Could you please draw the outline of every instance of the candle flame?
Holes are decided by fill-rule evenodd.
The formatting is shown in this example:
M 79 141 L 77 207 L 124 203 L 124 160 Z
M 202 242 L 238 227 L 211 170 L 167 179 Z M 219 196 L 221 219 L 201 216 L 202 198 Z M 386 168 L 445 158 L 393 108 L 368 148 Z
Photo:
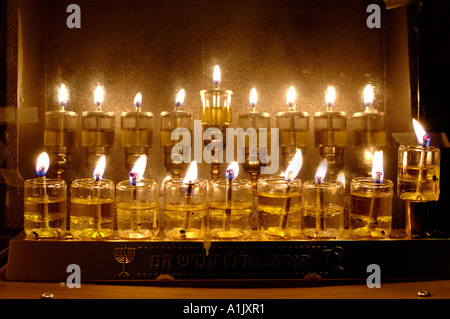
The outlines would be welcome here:
M 257 93 L 255 88 L 252 88 L 250 94 L 249 102 L 251 107 L 256 107 L 257 101 Z
M 412 120 L 416 136 L 418 140 L 419 145 L 427 147 L 429 147 L 430 143 L 430 137 L 429 135 L 423 128 L 419 123 L 419 122 L 414 119 Z
M 363 93 L 364 95 L 364 104 L 367 106 L 372 106 L 374 98 L 374 93 L 373 88 L 369 83 L 365 88 Z
M 134 165 L 132 169 L 129 174 L 129 178 L 130 184 L 136 186 L 136 185 L 142 178 L 145 171 L 146 166 L 147 162 L 147 156 L 145 155 L 141 155 Z
M 334 87 L 330 86 L 329 86 L 327 90 L 326 97 L 326 104 L 331 107 L 334 103 L 335 101 L 336 93 Z
M 93 173 L 93 177 L 96 181 L 100 181 L 103 177 L 106 164 L 106 159 L 104 155 L 102 155 L 98 161 L 95 169 Z
M 45 152 L 44 152 L 40 154 L 37 160 L 36 168 L 36 172 L 39 177 L 41 177 L 45 176 L 48 170 L 49 166 L 49 162 L 50 162 L 48 154 Z
M 214 85 L 219 85 L 221 81 L 221 74 L 220 69 L 218 65 L 216 65 L 214 69 L 213 76 L 213 81 Z
M 314 181 L 315 179 L 316 183 L 320 184 L 324 181 L 327 169 L 327 160 L 325 159 L 323 159 L 320 164 L 316 173 L 315 176 Z
M 142 104 L 142 95 L 141 93 L 137 93 L 134 99 L 133 103 L 135 107 L 140 107 Z
M 225 176 L 228 180 L 232 180 L 236 179 L 239 173 L 239 164 L 235 161 L 234 161 L 230 163 L 225 172 Z
M 177 106 L 179 106 L 183 105 L 185 97 L 185 91 L 186 90 L 182 89 L 178 92 L 175 102 L 176 107 Z
M 383 151 L 376 151 L 374 154 L 373 158 L 372 171 L 371 176 L 372 174 L 372 179 L 374 183 L 382 183 L 384 178 L 383 161 Z
M 296 97 L 295 87 L 291 86 L 288 91 L 286 100 L 286 104 L 290 107 L 294 106 Z
M 341 182 L 344 186 L 345 188 L 345 182 L 346 182 L 345 178 L 345 174 L 344 172 L 340 172 L 337 177 L 337 181 Z
M 103 90 L 101 86 L 100 85 L 96 87 L 94 94 L 94 104 L 97 106 L 101 106 L 101 105 L 103 102 Z
M 187 172 L 183 181 L 184 184 L 194 183 L 197 178 L 197 163 L 196 161 L 192 161 Z
M 302 154 L 300 149 L 298 149 L 294 156 L 294 157 L 291 162 L 288 166 L 285 171 L 285 180 L 287 181 L 291 181 L 296 178 L 299 173 L 302 166 L 303 162 Z
M 63 84 L 62 84 L 59 91 L 59 105 L 64 107 L 65 106 L 66 106 L 68 99 L 68 92 L 65 85 Z

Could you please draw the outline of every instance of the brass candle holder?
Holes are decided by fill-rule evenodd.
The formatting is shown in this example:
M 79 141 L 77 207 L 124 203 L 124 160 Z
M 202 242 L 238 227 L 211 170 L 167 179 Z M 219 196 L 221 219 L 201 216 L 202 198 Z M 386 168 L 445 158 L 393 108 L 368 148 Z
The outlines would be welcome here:
M 61 179 L 64 173 L 69 170 L 71 163 L 71 154 L 78 146 L 78 114 L 75 112 L 65 110 L 68 100 L 68 93 L 64 84 L 62 84 L 59 93 L 59 104 L 60 108 L 58 110 L 48 111 L 45 113 L 44 144 L 45 149 L 49 156 L 50 162 L 50 170 L 56 178 Z
M 200 91 L 202 106 L 200 110 L 200 117 L 202 121 L 202 128 L 203 132 L 208 130 L 211 137 L 209 141 L 205 140 L 205 147 L 209 144 L 220 146 L 221 147 L 215 147 L 211 152 L 211 179 L 214 180 L 218 179 L 220 174 L 220 158 L 224 155 L 219 153 L 224 151 L 226 144 L 226 129 L 231 125 L 232 119 L 232 109 L 230 104 L 231 102 L 232 91 L 220 89 L 219 86 L 221 79 L 220 70 L 217 64 L 214 69 L 213 79 L 214 89 Z
M 181 89 L 178 93 L 175 102 L 175 108 L 171 111 L 165 111 L 160 114 L 161 120 L 160 145 L 164 148 L 164 163 L 167 170 L 171 172 L 173 178 L 180 178 L 180 174 L 187 169 L 188 166 L 191 159 L 191 149 L 193 134 L 193 116 L 191 112 L 181 110 L 185 96 L 185 90 Z M 180 148 L 173 148 L 178 142 L 182 144 Z
M 343 169 L 344 163 L 344 151 L 347 141 L 347 118 L 346 113 L 333 110 L 333 105 L 335 101 L 335 89 L 330 86 L 327 91 L 326 98 L 326 111 L 319 112 L 315 113 L 313 120 L 314 126 L 314 135 L 315 145 L 320 151 L 320 155 L 327 160 L 328 167 L 327 174 L 330 179 L 336 179 L 339 172 Z
M 250 103 L 251 111 L 249 112 L 238 114 L 238 127 L 247 133 L 244 136 L 244 142 L 243 149 L 239 149 L 238 152 L 244 152 L 245 156 L 243 166 L 244 170 L 250 174 L 252 184 L 255 192 L 257 187 L 257 182 L 260 174 L 261 168 L 264 164 L 260 159 L 260 151 L 263 146 L 260 143 L 260 137 L 267 139 L 264 147 L 266 147 L 266 151 L 271 147 L 270 140 L 271 142 L 270 133 L 270 115 L 267 113 L 256 111 L 257 99 L 256 89 L 252 88 L 250 95 Z M 260 136 L 261 129 L 265 130 L 265 135 Z M 248 143 L 245 137 L 248 133 Z
M 129 171 L 141 155 L 147 155 L 152 145 L 152 140 L 154 123 L 153 114 L 150 112 L 142 112 L 142 96 L 139 92 L 135 97 L 133 104 L 135 107 L 135 111 L 123 112 L 121 115 L 121 144 L 125 149 L 125 153 L 126 157 L 125 162 L 126 167 Z

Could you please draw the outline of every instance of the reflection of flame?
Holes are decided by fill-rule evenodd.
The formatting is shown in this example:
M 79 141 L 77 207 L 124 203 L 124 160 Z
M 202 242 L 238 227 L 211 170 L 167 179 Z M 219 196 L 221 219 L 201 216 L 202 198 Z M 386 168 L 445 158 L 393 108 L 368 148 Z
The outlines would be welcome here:
M 383 151 L 376 151 L 374 154 L 373 158 L 372 173 L 372 178 L 374 183 L 382 183 L 384 178 L 383 161 Z
M 185 91 L 186 90 L 182 89 L 178 92 L 175 102 L 176 107 L 177 106 L 179 106 L 183 105 L 185 97 Z
M 417 136 L 418 141 L 419 145 L 428 147 L 430 143 L 430 137 L 429 135 L 423 128 L 419 123 L 419 122 L 414 119 L 412 120 L 416 136 Z
M 332 106 L 334 103 L 336 95 L 334 87 L 330 86 L 329 85 L 326 95 L 326 103 L 328 106 Z
M 251 107 L 255 107 L 257 103 L 257 93 L 255 88 L 252 88 L 251 92 L 250 93 L 250 97 L 249 102 Z
M 323 159 L 320 164 L 314 178 L 316 182 L 316 183 L 321 184 L 325 178 L 326 173 L 327 169 L 327 160 L 325 159 Z
M 97 181 L 101 180 L 103 176 L 106 164 L 106 159 L 104 155 L 102 155 L 98 161 L 95 169 L 93 173 L 93 178 Z
M 136 185 L 142 178 L 145 171 L 146 166 L 147 162 L 147 156 L 142 154 L 136 162 L 129 174 L 129 177 L 130 185 Z
M 234 161 L 230 163 L 225 172 L 225 175 L 228 180 L 233 180 L 238 177 L 239 171 L 239 164 L 235 161 Z
M 41 177 L 46 175 L 47 172 L 49 167 L 49 157 L 47 153 L 45 152 L 44 152 L 40 154 L 37 160 L 36 169 L 36 171 L 37 175 Z
M 103 100 L 103 90 L 101 86 L 97 86 L 95 91 L 94 94 L 94 103 L 96 106 L 100 106 L 102 104 Z
M 373 87 L 369 84 L 365 87 L 364 92 L 364 104 L 367 106 L 371 106 L 373 103 L 374 98 L 374 94 Z
M 219 85 L 221 81 L 221 76 L 220 69 L 218 65 L 216 65 L 214 69 L 213 77 L 213 81 L 214 85 Z
M 288 91 L 286 100 L 286 104 L 290 107 L 294 106 L 296 97 L 295 87 L 291 86 Z
M 373 155 L 371 151 L 367 149 L 364 152 L 364 163 L 369 163 L 373 162 Z
M 184 179 L 183 182 L 184 183 L 186 184 L 195 182 L 195 181 L 197 178 L 197 163 L 196 161 L 192 161 L 191 163 Z
M 290 181 L 296 178 L 300 171 L 303 162 L 301 150 L 299 148 L 296 153 L 293 159 L 285 171 L 285 179 L 286 181 Z
M 164 190 L 164 185 L 167 180 L 171 180 L 172 178 L 172 176 L 171 175 L 167 175 L 163 180 L 161 184 L 161 192 L 165 191 Z
M 61 106 L 65 106 L 67 104 L 68 98 L 68 92 L 65 85 L 63 83 L 59 91 L 59 103 Z
M 133 102 L 136 107 L 140 107 L 142 104 L 142 95 L 141 93 L 137 93 L 137 94 L 134 99 L 134 102 Z
M 340 172 L 337 177 L 337 181 L 341 182 L 344 186 L 345 188 L 345 182 L 346 182 L 345 178 L 345 174 L 344 172 Z

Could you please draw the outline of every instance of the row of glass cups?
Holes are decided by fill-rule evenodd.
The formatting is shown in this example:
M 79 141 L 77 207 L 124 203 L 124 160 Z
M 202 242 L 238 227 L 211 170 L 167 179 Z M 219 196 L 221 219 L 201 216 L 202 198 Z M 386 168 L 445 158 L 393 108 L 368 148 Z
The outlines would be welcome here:
M 208 235 L 214 239 L 249 239 L 252 233 L 254 199 L 251 180 L 236 179 L 231 182 L 224 178 L 209 183 L 203 178 L 189 184 L 180 179 L 166 180 L 163 185 L 164 199 L 164 236 L 169 239 L 201 239 Z M 159 239 L 160 222 L 159 205 L 159 187 L 153 179 L 143 179 L 133 186 L 126 180 L 115 185 L 111 180 L 78 179 L 70 185 L 70 233 L 76 239 L 107 239 L 113 235 L 115 212 L 119 237 L 126 239 Z M 282 177 L 265 177 L 258 180 L 257 207 L 257 232 L 260 239 L 306 238 L 340 238 L 344 229 L 344 185 L 338 181 L 324 181 L 319 184 L 313 181 L 302 182 L 298 179 L 287 181 Z M 28 237 L 39 238 L 60 238 L 66 235 L 67 208 L 66 183 L 58 179 L 33 179 L 25 181 L 25 232 Z M 391 228 L 393 184 L 388 180 L 376 185 L 368 178 L 353 179 L 351 185 L 350 226 L 353 234 L 358 237 L 388 237 Z

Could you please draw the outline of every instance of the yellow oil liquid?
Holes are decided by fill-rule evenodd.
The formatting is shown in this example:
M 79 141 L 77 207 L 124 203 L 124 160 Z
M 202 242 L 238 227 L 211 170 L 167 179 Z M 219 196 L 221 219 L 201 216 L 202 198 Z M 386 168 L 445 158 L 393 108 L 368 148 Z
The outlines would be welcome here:
M 108 198 L 92 199 L 76 198 L 72 198 L 70 205 L 70 230 L 72 235 L 76 238 L 87 238 L 98 239 L 107 238 L 111 236 L 113 232 L 114 222 L 114 199 Z
M 114 130 L 113 130 L 107 129 L 109 130 L 83 130 L 82 133 L 82 146 L 85 147 L 94 147 L 98 146 L 109 147 L 113 147 L 114 145 Z
M 301 209 L 302 211 L 301 197 L 301 193 L 291 193 L 287 194 L 275 193 L 258 193 L 258 214 L 257 218 L 258 232 L 259 236 L 264 239 L 273 238 L 299 237 L 301 233 Z
M 231 125 L 232 119 L 232 107 L 200 107 L 200 117 L 203 124 L 210 125 L 227 125 L 225 126 Z
M 27 236 L 31 238 L 59 238 L 65 235 L 67 221 L 67 206 L 65 198 L 56 198 L 42 199 L 35 197 L 29 197 L 24 199 L 24 231 Z
M 347 131 L 345 130 L 336 130 L 320 129 L 316 129 L 314 133 L 315 142 L 315 146 L 317 147 L 328 146 L 345 147 L 347 142 Z
M 353 236 L 358 237 L 385 238 L 389 236 L 391 230 L 392 220 L 392 196 L 387 194 L 379 194 L 375 197 L 362 192 L 352 192 L 350 195 L 350 210 L 349 214 L 350 220 L 350 228 Z M 372 217 L 370 217 L 371 206 L 373 211 L 372 213 Z
M 228 210 L 231 214 L 227 215 L 227 207 L 221 203 L 210 203 L 209 213 L 210 227 L 209 233 L 214 238 L 219 239 L 250 238 L 252 231 L 252 207 L 251 203 L 238 205 L 235 204 Z M 228 222 L 227 219 L 229 215 Z
M 353 133 L 353 145 L 357 147 L 362 146 L 367 146 L 369 145 L 377 147 L 384 147 L 386 144 L 386 131 L 380 131 L 372 130 L 374 131 L 362 130 L 354 130 Z
M 206 224 L 207 210 L 206 205 L 190 205 L 188 209 L 185 209 L 185 204 L 179 204 L 175 205 L 169 204 L 164 205 L 165 237 L 172 239 L 200 239 L 204 237 L 206 233 Z M 189 223 L 185 223 L 188 219 Z
M 307 130 L 289 129 L 280 129 L 279 132 L 279 142 L 280 147 L 294 146 L 299 147 L 304 146 L 308 146 L 309 144 L 309 131 Z
M 399 194 L 399 198 L 403 200 L 408 200 L 421 202 L 430 201 L 437 201 L 439 198 L 440 188 L 439 190 L 440 167 L 439 165 L 426 165 L 426 167 L 421 169 L 419 166 L 408 166 L 407 168 L 403 168 L 400 164 L 398 167 L 398 173 L 397 194 Z
M 44 146 L 47 148 L 52 148 L 67 147 L 69 150 L 77 148 L 78 144 L 78 135 L 76 130 L 65 130 L 61 131 L 57 130 L 44 130 Z
M 153 129 L 121 129 L 121 147 L 129 147 L 133 146 L 140 147 L 151 147 L 152 143 L 152 137 Z
M 157 203 L 142 203 L 140 204 L 123 202 L 117 204 L 117 221 L 118 235 L 123 238 L 132 239 L 155 238 L 159 232 L 159 211 Z

